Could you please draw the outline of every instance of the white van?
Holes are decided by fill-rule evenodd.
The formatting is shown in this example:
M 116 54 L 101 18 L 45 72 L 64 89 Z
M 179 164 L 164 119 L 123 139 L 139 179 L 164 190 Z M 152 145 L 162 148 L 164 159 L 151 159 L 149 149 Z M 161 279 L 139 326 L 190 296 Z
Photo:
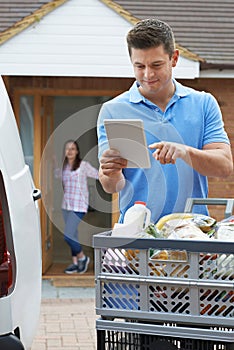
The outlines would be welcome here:
M 35 189 L 29 168 L 25 163 L 22 147 L 15 118 L 5 86 L 0 76 L 0 104 L 1 108 L 0 121 L 0 350 L 26 350 L 30 349 L 37 329 L 40 311 L 41 293 L 41 241 L 39 211 L 37 201 L 40 197 L 40 191 Z

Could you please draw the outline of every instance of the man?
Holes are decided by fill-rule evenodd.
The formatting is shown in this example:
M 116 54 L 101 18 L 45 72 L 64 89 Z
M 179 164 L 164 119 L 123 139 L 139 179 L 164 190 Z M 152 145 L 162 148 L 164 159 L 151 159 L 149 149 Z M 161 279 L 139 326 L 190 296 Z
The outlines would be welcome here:
M 137 200 L 145 201 L 152 214 L 152 221 L 156 222 L 161 216 L 174 212 L 183 212 L 187 197 L 206 198 L 208 194 L 207 176 L 220 177 L 226 177 L 230 175 L 233 169 L 232 155 L 228 138 L 223 126 L 222 116 L 217 102 L 211 94 L 197 91 L 182 85 L 172 78 L 172 71 L 178 62 L 179 52 L 175 48 L 174 36 L 170 27 L 165 23 L 156 19 L 147 19 L 139 22 L 130 30 L 127 36 L 128 49 L 136 80 L 130 90 L 105 103 L 101 108 L 98 120 L 98 136 L 100 167 L 99 172 L 99 179 L 105 191 L 109 193 L 119 192 L 120 222 L 122 222 L 125 211 Z M 147 142 L 150 150 L 151 164 L 151 169 L 126 169 L 127 161 L 121 158 L 117 150 L 108 149 L 105 129 L 102 122 L 107 118 L 120 119 L 135 119 L 143 119 Z M 207 214 L 207 208 L 193 208 L 198 212 Z

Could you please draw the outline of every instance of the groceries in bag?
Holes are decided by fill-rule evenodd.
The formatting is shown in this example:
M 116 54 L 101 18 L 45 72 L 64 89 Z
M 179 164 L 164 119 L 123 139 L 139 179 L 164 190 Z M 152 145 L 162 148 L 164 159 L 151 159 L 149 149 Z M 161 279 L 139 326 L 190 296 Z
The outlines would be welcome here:
M 162 234 L 165 238 L 169 238 L 169 236 L 172 235 L 170 238 L 177 239 L 175 238 L 194 239 L 200 240 L 207 239 L 215 234 L 216 220 L 213 218 L 202 214 L 182 213 L 174 213 L 162 217 L 156 224 L 156 227 L 160 230 Z
M 162 238 L 175 239 L 202 240 L 208 240 L 213 239 L 215 232 L 216 220 L 208 216 L 202 214 L 182 213 L 174 213 L 165 216 L 161 218 L 155 226 L 160 230 Z M 151 260 L 161 260 L 184 261 L 188 261 L 187 252 L 184 250 L 153 250 L 151 256 Z
M 219 240 L 225 241 L 234 242 L 234 216 L 231 216 L 223 220 L 217 224 L 216 237 Z

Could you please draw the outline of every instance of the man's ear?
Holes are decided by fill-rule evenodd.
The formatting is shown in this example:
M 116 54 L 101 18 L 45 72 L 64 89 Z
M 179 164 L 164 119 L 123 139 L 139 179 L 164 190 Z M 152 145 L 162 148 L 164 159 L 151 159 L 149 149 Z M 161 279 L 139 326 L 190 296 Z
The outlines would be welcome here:
M 172 57 L 172 67 L 175 67 L 177 64 L 179 57 L 179 51 L 180 50 L 176 49 L 173 54 Z

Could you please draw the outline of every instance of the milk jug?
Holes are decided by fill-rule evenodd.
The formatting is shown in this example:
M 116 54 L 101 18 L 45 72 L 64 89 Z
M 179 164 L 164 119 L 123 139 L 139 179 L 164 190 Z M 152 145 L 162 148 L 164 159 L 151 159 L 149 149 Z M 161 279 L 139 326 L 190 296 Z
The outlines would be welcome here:
M 131 224 L 132 228 L 134 225 L 134 231 L 136 232 L 140 232 L 143 230 L 150 224 L 151 214 L 150 210 L 146 207 L 146 203 L 141 201 L 136 201 L 133 206 L 128 209 L 125 214 L 124 219 L 124 224 Z

